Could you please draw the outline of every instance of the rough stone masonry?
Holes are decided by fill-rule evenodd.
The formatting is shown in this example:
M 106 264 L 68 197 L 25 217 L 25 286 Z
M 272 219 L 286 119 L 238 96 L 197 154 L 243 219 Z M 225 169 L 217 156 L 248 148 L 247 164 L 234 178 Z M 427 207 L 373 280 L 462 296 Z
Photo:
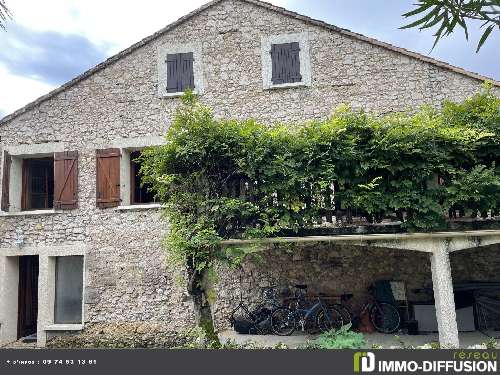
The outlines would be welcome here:
M 159 336 L 194 326 L 196 317 L 192 302 L 186 291 L 183 270 L 173 269 L 167 265 L 161 241 L 167 229 L 158 206 L 140 207 L 96 208 L 96 150 L 164 134 L 181 99 L 159 95 L 158 51 L 194 43 L 199 46 L 200 60 L 197 64 L 203 85 L 202 102 L 212 107 L 218 117 L 253 118 L 267 123 L 296 121 L 326 118 L 336 106 L 345 103 L 380 113 L 403 111 L 427 103 L 438 106 L 443 99 L 462 100 L 479 89 L 484 77 L 333 27 L 258 1 L 216 0 L 124 51 L 55 91 L 0 121 L 1 152 L 23 147 L 27 154 L 41 145 L 69 151 L 78 151 L 78 208 L 69 211 L 23 212 L 3 212 L 0 218 L 0 258 L 10 254 L 37 253 L 42 250 L 56 254 L 59 248 L 79 247 L 85 256 L 84 279 L 84 326 L 103 325 L 152 326 Z M 310 85 L 285 88 L 263 88 L 261 46 L 264 38 L 295 33 L 306 35 L 310 62 Z M 38 321 L 39 344 L 44 345 L 51 317 L 43 315 Z M 347 262 L 339 255 L 326 255 L 328 262 L 313 262 L 319 273 L 330 262 Z M 0 324 L 12 318 L 6 306 L 0 306 Z M 4 280 L 5 262 L 0 262 L 1 291 L 11 287 Z M 416 278 L 423 278 L 429 271 L 428 266 L 413 271 Z M 220 298 L 233 298 L 232 294 L 220 288 L 219 304 L 226 305 Z M 495 90 L 499 91 L 499 82 L 494 82 Z M 232 287 L 221 279 L 221 285 Z

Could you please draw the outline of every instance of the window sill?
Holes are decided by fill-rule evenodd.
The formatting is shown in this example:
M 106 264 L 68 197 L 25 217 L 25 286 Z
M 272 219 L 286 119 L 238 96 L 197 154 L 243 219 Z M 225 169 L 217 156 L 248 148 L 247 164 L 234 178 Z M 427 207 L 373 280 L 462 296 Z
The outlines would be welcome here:
M 115 210 L 120 211 L 140 211 L 154 209 L 158 209 L 162 208 L 162 205 L 157 203 L 152 203 L 154 204 L 143 204 L 123 206 L 119 206 L 115 208 Z
M 164 98 L 170 98 L 181 97 L 186 93 L 184 92 L 176 92 L 174 93 L 162 93 L 161 97 L 162 96 Z M 193 93 L 197 95 L 201 95 L 202 93 L 195 89 L 194 91 L 193 89 Z
M 49 210 L 42 210 L 24 211 L 20 211 L 10 212 L 0 211 L 0 216 L 8 217 L 23 216 L 21 217 L 30 216 L 38 216 L 53 215 L 62 213 L 63 211 L 51 209 Z
M 275 84 L 270 84 L 264 87 L 264 90 L 285 89 L 290 88 L 306 87 L 311 86 L 303 82 L 295 82 L 295 83 Z
M 45 327 L 45 331 L 79 331 L 83 330 L 83 324 L 52 324 Z

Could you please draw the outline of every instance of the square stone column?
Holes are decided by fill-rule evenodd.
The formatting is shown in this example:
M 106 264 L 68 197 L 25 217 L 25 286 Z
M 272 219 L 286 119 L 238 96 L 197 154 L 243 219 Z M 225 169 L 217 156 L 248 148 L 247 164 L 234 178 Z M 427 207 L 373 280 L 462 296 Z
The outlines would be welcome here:
M 432 243 L 431 265 L 433 285 L 436 313 L 439 335 L 439 341 L 441 348 L 446 349 L 455 348 L 459 348 L 458 328 L 457 326 L 453 287 L 450 262 L 448 248 L 446 239 L 435 239 Z

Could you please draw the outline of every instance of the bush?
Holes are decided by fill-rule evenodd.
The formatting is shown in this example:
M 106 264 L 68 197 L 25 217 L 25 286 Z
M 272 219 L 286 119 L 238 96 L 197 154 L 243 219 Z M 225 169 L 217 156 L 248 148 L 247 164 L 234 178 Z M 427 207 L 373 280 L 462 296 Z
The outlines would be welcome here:
M 354 332 L 350 330 L 351 324 L 343 326 L 337 330 L 331 330 L 321 334 L 318 338 L 314 340 L 309 342 L 306 346 L 306 348 L 311 349 L 359 349 L 365 346 L 366 343 L 362 334 Z
M 461 103 L 444 103 L 441 111 L 427 106 L 413 113 L 401 113 L 378 116 L 341 105 L 328 119 L 297 124 L 260 124 L 250 119 L 242 121 L 217 119 L 209 108 L 200 104 L 192 93 L 186 93 L 166 136 L 166 145 L 145 150 L 142 154 L 141 174 L 165 207 L 169 228 L 166 244 L 171 260 L 186 267 L 194 288 L 199 284 L 200 274 L 211 267 L 215 260 L 227 260 L 234 265 L 254 249 L 233 247 L 220 251 L 220 240 L 238 238 L 261 238 L 310 228 L 337 215 L 349 222 L 353 216 L 364 217 L 370 223 L 398 219 L 407 230 L 434 230 L 446 226 L 446 215 L 453 215 L 457 211 L 473 216 L 479 212 L 485 217 L 489 210 L 498 213 L 500 206 L 500 101 L 487 85 L 483 91 Z

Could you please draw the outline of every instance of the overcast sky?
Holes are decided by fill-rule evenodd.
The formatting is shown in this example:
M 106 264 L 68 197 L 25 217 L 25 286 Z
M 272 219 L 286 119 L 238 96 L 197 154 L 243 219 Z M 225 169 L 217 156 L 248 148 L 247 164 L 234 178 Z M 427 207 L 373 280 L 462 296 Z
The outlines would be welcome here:
M 0 31 L 0 118 L 64 83 L 112 55 L 151 34 L 205 3 L 207 0 L 160 1 L 156 0 L 142 0 L 138 2 L 117 0 L 5 0 L 14 15 L 14 20 L 7 23 L 7 32 Z M 413 0 L 269 0 L 274 4 L 407 49 L 419 52 L 481 74 L 500 80 L 500 33 L 494 32 L 478 54 L 474 52 L 480 35 L 479 31 L 471 32 L 470 42 L 466 43 L 463 34 L 459 29 L 451 38 L 444 40 L 430 53 L 433 42 L 432 33 L 415 30 L 398 30 L 404 23 L 401 14 L 412 8 Z

